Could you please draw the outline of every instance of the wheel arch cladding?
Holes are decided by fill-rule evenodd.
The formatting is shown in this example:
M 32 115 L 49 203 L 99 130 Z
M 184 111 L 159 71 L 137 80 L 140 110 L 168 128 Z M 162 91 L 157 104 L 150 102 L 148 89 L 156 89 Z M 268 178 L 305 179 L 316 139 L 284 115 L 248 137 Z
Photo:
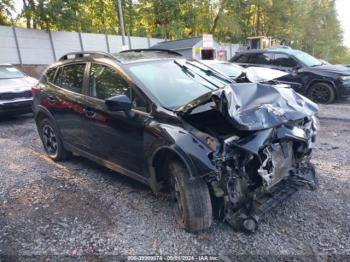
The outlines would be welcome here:
M 39 121 L 40 121 L 44 119 L 44 118 L 48 118 L 50 121 L 54 122 L 55 120 L 51 113 L 45 108 L 41 106 L 38 106 L 35 111 L 34 114 L 35 121 L 38 125 Z
M 59 128 L 57 124 L 56 123 L 55 119 L 52 114 L 51 114 L 49 110 L 42 106 L 38 106 L 35 111 L 34 113 L 34 117 L 37 127 L 41 120 L 48 118 L 52 123 L 57 130 L 58 133 L 61 137 L 61 133 Z
M 183 129 L 179 127 L 174 127 L 168 126 L 163 128 L 163 133 L 165 130 L 168 137 L 169 135 L 169 139 L 166 139 L 171 143 L 164 144 L 156 148 L 151 156 L 151 167 L 154 168 L 158 165 L 164 165 L 169 158 L 174 158 L 181 161 L 185 165 L 188 170 L 190 178 L 200 177 L 217 170 L 215 166 L 211 162 L 208 155 L 212 152 L 209 148 L 196 138 L 190 133 Z M 163 178 L 157 174 L 156 177 L 159 178 Z

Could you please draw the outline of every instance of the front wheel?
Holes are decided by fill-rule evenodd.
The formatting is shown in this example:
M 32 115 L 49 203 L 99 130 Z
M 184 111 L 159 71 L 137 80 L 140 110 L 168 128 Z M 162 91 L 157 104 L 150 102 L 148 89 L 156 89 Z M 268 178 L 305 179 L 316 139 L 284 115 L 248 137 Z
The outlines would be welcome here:
M 61 139 L 58 133 L 56 128 L 52 122 L 48 119 L 46 118 L 42 120 L 41 120 L 39 124 L 38 125 L 39 134 L 43 144 L 45 150 L 49 157 L 55 161 L 63 160 L 64 159 L 68 156 L 68 152 L 64 149 L 62 140 Z
M 336 96 L 333 88 L 330 84 L 324 83 L 316 83 L 311 86 L 308 91 L 308 97 L 312 100 L 317 103 L 328 104 L 334 102 Z
M 196 232 L 208 229 L 212 222 L 212 206 L 208 186 L 204 181 L 200 179 L 190 180 L 188 172 L 184 165 L 178 161 L 174 161 L 169 164 L 170 182 L 171 191 L 175 202 L 175 212 L 177 219 L 184 227 L 189 232 Z

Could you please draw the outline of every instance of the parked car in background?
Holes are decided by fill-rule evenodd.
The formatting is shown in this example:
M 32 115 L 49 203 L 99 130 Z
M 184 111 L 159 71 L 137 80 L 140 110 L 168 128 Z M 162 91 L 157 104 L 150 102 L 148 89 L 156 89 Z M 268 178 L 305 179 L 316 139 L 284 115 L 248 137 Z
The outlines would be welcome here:
M 217 71 L 227 76 L 234 81 L 239 83 L 252 82 L 250 83 L 269 82 L 275 84 L 281 84 L 277 79 L 288 74 L 287 72 L 272 69 L 268 68 L 258 67 L 251 67 L 245 68 L 236 64 L 229 62 L 218 60 L 201 60 L 200 62 Z M 289 85 L 285 85 L 283 86 L 289 87 Z
M 318 127 L 316 116 L 318 109 L 316 104 L 288 88 L 278 88 L 271 84 L 255 83 L 235 83 L 227 77 L 195 60 L 187 59 L 172 51 L 147 49 L 124 51 L 116 55 L 101 53 L 75 53 L 66 55 L 48 68 L 37 85 L 33 87 L 35 120 L 45 150 L 50 158 L 56 161 L 66 158 L 70 152 L 86 157 L 98 163 L 150 186 L 154 192 L 169 190 L 173 199 L 178 222 L 190 232 L 204 230 L 211 226 L 213 213 L 233 226 L 251 232 L 255 230 L 260 217 L 302 187 L 313 189 L 318 188 L 315 170 L 310 161 Z
M 8 116 L 18 114 L 22 114 L 32 112 L 32 97 L 31 88 L 39 81 L 36 79 L 28 76 L 18 69 L 10 64 L 0 64 L 0 116 Z
M 308 54 L 299 50 L 280 48 L 274 48 L 276 49 L 254 50 L 237 53 L 230 61 L 245 67 L 252 66 L 261 66 L 288 72 L 289 74 L 279 79 L 279 80 L 291 85 L 291 87 L 300 93 L 305 95 L 317 103 L 332 103 L 339 97 L 350 96 L 350 69 L 346 67 L 335 65 L 326 65 L 319 60 Z

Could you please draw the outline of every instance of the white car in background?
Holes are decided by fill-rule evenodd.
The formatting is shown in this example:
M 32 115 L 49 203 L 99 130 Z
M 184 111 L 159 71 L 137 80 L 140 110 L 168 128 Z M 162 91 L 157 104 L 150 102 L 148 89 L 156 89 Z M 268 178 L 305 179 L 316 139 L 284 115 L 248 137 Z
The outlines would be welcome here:
M 236 82 L 253 82 L 251 83 L 267 82 L 278 78 L 287 75 L 288 73 L 281 71 L 273 69 L 260 67 L 251 67 L 245 68 L 239 65 L 230 62 L 218 60 L 200 60 L 200 62 L 222 74 L 227 76 Z M 275 82 L 278 83 L 278 81 Z M 287 85 L 282 85 L 285 86 Z
M 27 75 L 12 65 L 10 64 L 0 64 L 0 117 L 19 114 L 23 114 L 32 112 L 32 96 L 31 89 L 38 81 L 38 80 Z

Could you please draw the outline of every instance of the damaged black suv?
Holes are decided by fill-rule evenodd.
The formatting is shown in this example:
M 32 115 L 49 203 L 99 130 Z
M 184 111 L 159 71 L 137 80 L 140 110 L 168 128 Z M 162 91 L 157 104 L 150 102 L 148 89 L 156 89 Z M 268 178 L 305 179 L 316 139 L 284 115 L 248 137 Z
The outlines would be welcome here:
M 128 50 L 115 55 L 103 53 L 73 53 L 63 56 L 59 61 L 48 68 L 37 86 L 33 87 L 35 120 L 46 152 L 54 160 L 62 160 L 72 153 L 86 157 L 111 169 L 149 185 L 154 192 L 169 190 L 174 200 L 177 219 L 190 232 L 207 229 L 211 225 L 214 214 L 237 228 L 251 232 L 255 230 L 260 216 L 294 193 L 300 187 L 317 188 L 317 181 L 315 171 L 310 159 L 317 132 L 317 105 L 290 89 L 269 82 L 251 83 L 237 83 L 198 61 L 186 59 L 174 52 L 162 50 Z

